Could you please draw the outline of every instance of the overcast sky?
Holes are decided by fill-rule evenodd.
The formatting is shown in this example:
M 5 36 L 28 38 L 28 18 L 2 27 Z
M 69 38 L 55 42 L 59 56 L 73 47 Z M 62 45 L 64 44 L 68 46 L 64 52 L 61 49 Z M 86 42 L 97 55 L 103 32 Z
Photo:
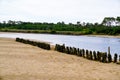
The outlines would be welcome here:
M 14 20 L 19 21 L 19 20 L 24 21 L 42 22 L 55 22 L 53 23 L 64 21 L 66 23 L 76 23 L 77 21 L 84 22 L 91 22 L 93 23 L 98 22 L 100 23 L 103 19 L 105 17 L 115 17 L 120 16 L 120 0 L 0 0 L 0 21 Z

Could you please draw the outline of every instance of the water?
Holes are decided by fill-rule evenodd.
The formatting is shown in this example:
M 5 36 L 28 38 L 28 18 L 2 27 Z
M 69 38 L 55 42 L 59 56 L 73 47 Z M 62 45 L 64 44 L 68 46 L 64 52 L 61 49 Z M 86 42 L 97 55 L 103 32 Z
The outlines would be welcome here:
M 94 51 L 94 50 L 97 51 L 107 52 L 108 51 L 108 47 L 109 45 L 111 49 L 111 53 L 113 54 L 116 53 L 120 54 L 120 38 L 109 38 L 97 37 L 83 36 L 79 36 L 63 35 L 56 35 L 46 34 L 42 34 L 26 33 L 0 33 L 0 37 L 14 38 L 19 37 L 19 38 L 32 39 L 36 40 L 41 41 L 49 42 L 54 45 L 57 44 L 66 44 L 64 45 L 74 47 L 82 49 L 86 49 Z

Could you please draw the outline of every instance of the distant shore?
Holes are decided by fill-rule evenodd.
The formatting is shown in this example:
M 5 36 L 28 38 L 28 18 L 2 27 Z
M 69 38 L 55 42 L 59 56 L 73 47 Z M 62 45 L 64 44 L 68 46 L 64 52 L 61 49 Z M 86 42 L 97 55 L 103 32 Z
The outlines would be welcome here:
M 85 36 L 93 37 L 97 37 L 110 38 L 120 38 L 120 35 L 87 35 Z

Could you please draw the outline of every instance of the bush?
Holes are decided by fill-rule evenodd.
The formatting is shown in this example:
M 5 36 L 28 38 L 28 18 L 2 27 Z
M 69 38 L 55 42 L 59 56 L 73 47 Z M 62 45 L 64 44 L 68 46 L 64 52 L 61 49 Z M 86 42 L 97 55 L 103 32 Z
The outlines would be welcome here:
M 57 31 L 53 30 L 49 33 L 54 34 L 56 34 L 56 32 Z

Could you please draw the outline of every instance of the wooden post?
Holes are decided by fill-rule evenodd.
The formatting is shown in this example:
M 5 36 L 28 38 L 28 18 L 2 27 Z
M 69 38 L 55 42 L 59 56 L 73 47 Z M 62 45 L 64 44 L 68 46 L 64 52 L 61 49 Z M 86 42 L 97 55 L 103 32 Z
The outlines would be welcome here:
M 118 56 L 115 52 L 114 57 L 114 63 L 118 62 L 117 61 L 117 58 Z
M 108 54 L 110 54 L 110 47 L 108 47 Z
M 119 63 L 120 61 L 120 54 L 119 56 Z
M 108 62 L 112 62 L 112 57 L 110 53 L 110 47 L 108 47 Z

